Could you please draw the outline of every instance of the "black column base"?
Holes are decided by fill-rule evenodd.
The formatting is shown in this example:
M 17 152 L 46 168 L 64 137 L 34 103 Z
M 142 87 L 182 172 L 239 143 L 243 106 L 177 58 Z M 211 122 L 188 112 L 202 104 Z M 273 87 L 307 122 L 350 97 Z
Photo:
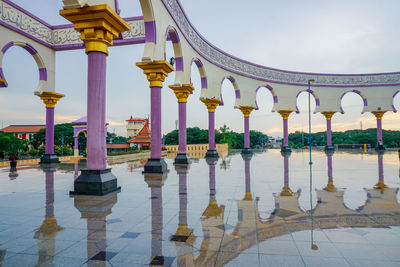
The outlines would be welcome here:
M 175 156 L 174 164 L 181 164 L 185 165 L 190 163 L 190 162 L 189 158 L 188 158 L 186 153 L 178 153 L 176 157 Z
M 39 164 L 47 164 L 56 163 L 60 163 L 58 156 L 54 154 L 46 154 L 42 156 L 40 160 Z
M 167 164 L 164 160 L 163 158 L 159 159 L 148 159 L 147 163 L 145 164 L 143 173 L 156 173 L 161 174 L 167 172 L 168 172 Z
M 241 154 L 253 154 L 252 149 L 248 148 L 243 148 L 241 152 Z
M 290 148 L 288 149 L 290 150 L 281 150 L 281 156 L 286 157 L 290 157 L 292 152 Z
M 281 152 L 290 152 L 293 150 L 288 146 L 282 146 L 281 148 Z
M 326 145 L 324 149 L 326 151 L 335 151 L 335 147 L 331 145 Z
M 253 156 L 253 153 L 248 154 L 250 153 L 242 153 L 241 155 L 243 160 L 251 160 Z
M 384 151 L 385 149 L 386 148 L 382 145 L 377 145 L 375 148 L 375 150 L 380 151 Z
M 111 168 L 100 170 L 93 170 L 81 169 L 81 175 L 75 180 L 74 185 L 74 191 L 70 191 L 70 194 L 85 195 L 93 195 L 102 196 L 120 189 L 117 185 L 117 179 L 111 172 Z
M 218 152 L 215 150 L 207 150 L 205 157 L 206 158 L 219 158 Z

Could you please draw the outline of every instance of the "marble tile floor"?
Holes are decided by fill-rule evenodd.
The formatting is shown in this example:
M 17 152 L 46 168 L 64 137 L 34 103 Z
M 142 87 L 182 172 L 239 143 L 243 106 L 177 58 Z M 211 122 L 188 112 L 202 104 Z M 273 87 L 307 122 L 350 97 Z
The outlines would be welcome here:
M 0 168 L 0 266 L 325 266 L 400 266 L 400 206 L 399 202 L 400 166 L 397 152 L 388 152 L 384 154 L 336 152 L 332 157 L 320 151 L 313 152 L 313 179 L 310 187 L 308 159 L 307 151 L 295 151 L 288 155 L 281 155 L 277 149 L 256 153 L 251 157 L 233 153 L 215 162 L 207 162 L 203 159 L 194 161 L 188 166 L 174 166 L 171 159 L 167 159 L 169 173 L 164 177 L 143 175 L 139 164 L 128 162 L 111 166 L 122 190 L 105 196 L 69 196 L 77 169 L 86 167 L 61 164 L 56 169 L 24 168 L 12 173 L 8 168 Z

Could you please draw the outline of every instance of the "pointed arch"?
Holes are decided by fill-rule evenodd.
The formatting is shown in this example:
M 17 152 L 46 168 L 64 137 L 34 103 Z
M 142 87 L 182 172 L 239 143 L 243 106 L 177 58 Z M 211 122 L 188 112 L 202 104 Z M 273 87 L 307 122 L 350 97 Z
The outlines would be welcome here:
M 204 66 L 202 62 L 199 58 L 195 57 L 191 59 L 191 66 L 194 63 L 197 67 L 199 71 L 201 80 L 201 89 L 206 89 L 208 88 L 208 84 L 206 72 Z
M 240 91 L 237 84 L 236 80 L 233 76 L 229 75 L 228 76 L 224 76 L 221 81 L 221 90 L 220 97 L 221 101 L 220 106 L 223 106 L 224 104 L 222 96 L 222 85 L 225 79 L 229 80 L 232 84 L 234 88 L 235 94 L 236 103 L 239 99 L 240 101 Z
M 343 115 L 344 113 L 344 109 L 343 111 L 342 105 L 341 103 L 344 96 L 348 93 L 355 93 L 361 97 L 363 101 L 363 106 L 364 108 L 368 106 L 368 102 L 366 97 L 358 90 L 354 89 L 355 90 L 349 90 L 343 93 L 340 98 L 340 111 Z
M 3 71 L 2 66 L 3 57 L 7 50 L 13 46 L 18 46 L 22 48 L 28 52 L 34 59 L 38 67 L 39 75 L 39 83 L 37 88 L 35 92 L 41 92 L 45 90 L 47 86 L 47 69 L 42 58 L 36 49 L 30 44 L 25 42 L 17 41 L 12 41 L 8 43 L 1 49 L 0 54 L 0 79 L 4 79 L 4 82 L 0 84 L 0 87 L 8 87 Z
M 316 107 L 320 106 L 320 101 L 318 96 L 316 95 L 314 91 L 310 89 L 310 92 L 312 96 L 313 96 L 315 101 Z M 298 96 L 302 93 L 304 92 L 308 92 L 308 89 L 304 90 L 302 90 L 297 93 L 296 98 L 296 112 L 297 114 L 300 113 L 300 112 L 297 105 Z
M 273 100 L 273 105 L 277 104 L 278 102 L 278 97 L 275 92 L 273 88 L 273 87 L 269 86 L 271 85 L 266 84 L 264 85 L 258 86 L 256 90 L 256 99 L 255 97 L 256 110 L 260 110 L 259 109 L 257 101 L 257 94 L 259 90 L 259 89 L 263 88 L 267 88 L 270 92 L 272 94 Z

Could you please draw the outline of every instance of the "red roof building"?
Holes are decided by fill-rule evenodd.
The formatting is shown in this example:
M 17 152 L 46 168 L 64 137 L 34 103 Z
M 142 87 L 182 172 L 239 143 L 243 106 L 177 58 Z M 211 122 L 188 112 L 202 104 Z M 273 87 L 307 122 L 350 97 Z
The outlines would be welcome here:
M 107 144 L 107 153 L 125 152 L 129 152 L 128 151 L 130 147 L 130 144 L 126 143 L 122 144 Z
M 25 140 L 32 140 L 34 134 L 38 132 L 42 129 L 45 129 L 46 126 L 44 125 L 11 125 L 9 126 L 4 128 L 0 130 L 0 131 L 9 133 L 13 133 L 16 137 Z
M 138 134 L 138 135 L 127 141 L 129 143 L 133 143 L 138 145 L 139 149 L 143 150 L 147 150 L 150 148 L 151 138 L 151 134 L 149 126 L 149 120 L 147 119 L 145 119 L 145 123 L 143 127 Z

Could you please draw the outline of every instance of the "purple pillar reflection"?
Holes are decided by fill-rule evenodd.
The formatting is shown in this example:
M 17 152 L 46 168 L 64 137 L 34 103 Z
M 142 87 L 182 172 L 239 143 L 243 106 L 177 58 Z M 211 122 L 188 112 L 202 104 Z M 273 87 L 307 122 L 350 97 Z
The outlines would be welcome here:
M 152 256 L 162 256 L 162 240 L 163 218 L 162 195 L 162 187 L 151 187 L 151 205 L 152 227 L 152 231 L 151 250 Z
M 332 144 L 332 139 L 331 124 L 331 120 L 329 119 L 327 119 L 327 146 L 331 146 Z
M 54 172 L 46 172 L 45 175 L 46 179 L 45 183 L 46 189 L 46 210 L 45 217 L 48 218 L 53 217 L 54 215 Z
M 383 161 L 383 153 L 379 153 L 378 156 L 378 170 L 379 180 L 382 184 L 384 180 Z
M 74 149 L 77 150 L 79 149 L 79 142 L 78 137 L 74 137 Z
M 45 153 L 48 154 L 54 154 L 54 108 L 46 108 L 46 127 L 45 144 Z
M 377 142 L 378 144 L 382 144 L 382 120 L 383 119 L 379 118 L 377 120 Z
M 244 160 L 245 162 L 245 187 L 246 193 L 250 193 L 251 192 L 250 177 L 250 160 Z
M 244 117 L 244 148 L 250 148 L 250 143 L 249 126 L 249 117 Z
M 215 180 L 215 165 L 211 164 L 209 164 L 209 187 L 210 193 L 209 200 L 211 201 L 215 201 L 216 197 Z
M 283 130 L 284 142 L 283 146 L 286 147 L 288 146 L 288 119 L 283 119 Z
M 332 164 L 332 155 L 328 155 L 327 157 L 328 163 L 328 183 L 333 183 L 333 173 L 332 169 L 333 171 Z
M 161 87 L 151 87 L 151 159 L 160 159 L 161 157 Z
M 180 102 L 178 103 L 179 109 L 179 153 L 182 154 L 186 154 L 187 140 L 186 120 L 186 102 Z
M 289 189 L 289 158 L 288 156 L 284 156 L 284 187 L 288 187 Z
M 106 54 L 99 52 L 88 52 L 88 76 L 87 111 L 87 170 L 101 170 L 106 168 L 106 148 L 105 144 L 106 134 L 105 122 L 106 96 Z
M 215 112 L 209 112 L 209 123 L 208 127 L 209 135 L 209 150 L 215 150 Z
M 186 172 L 182 172 L 180 173 L 179 174 L 179 221 L 179 225 L 187 225 L 187 176 Z

